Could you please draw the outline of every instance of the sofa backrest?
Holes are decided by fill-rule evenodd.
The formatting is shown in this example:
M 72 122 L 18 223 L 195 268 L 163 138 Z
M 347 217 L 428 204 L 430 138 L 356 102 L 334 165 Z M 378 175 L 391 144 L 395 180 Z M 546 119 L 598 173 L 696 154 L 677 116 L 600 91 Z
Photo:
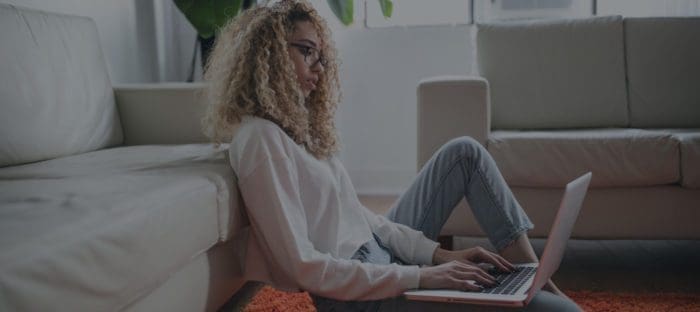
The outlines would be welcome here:
M 678 18 L 680 17 L 666 17 L 662 18 L 625 18 L 625 34 L 629 100 L 630 126 L 643 128 L 658 127 L 700 127 L 700 17 Z
M 0 167 L 43 160 L 90 151 L 122 143 L 122 134 L 106 65 L 99 43 L 96 24 L 89 18 L 41 12 L 0 3 L 0 97 L 2 108 L 0 116 Z
M 628 120 L 623 38 L 623 22 L 621 16 L 605 16 L 581 19 L 527 21 L 485 24 L 479 24 L 477 32 L 477 56 L 480 75 L 488 80 L 490 87 L 492 122 L 492 129 L 530 129 L 608 127 L 623 127 L 628 125 Z

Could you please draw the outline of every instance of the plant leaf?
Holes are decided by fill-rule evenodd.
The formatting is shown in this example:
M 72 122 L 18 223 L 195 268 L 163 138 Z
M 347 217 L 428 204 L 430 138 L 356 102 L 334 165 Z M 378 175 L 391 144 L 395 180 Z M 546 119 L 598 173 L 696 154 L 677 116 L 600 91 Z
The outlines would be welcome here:
M 353 0 L 327 0 L 327 2 L 332 11 L 340 20 L 345 26 L 347 26 L 353 23 L 354 7 Z
M 391 0 L 378 0 L 383 14 L 385 18 L 389 18 L 392 16 L 393 10 L 393 4 Z
M 244 0 L 173 0 L 176 5 L 194 27 L 201 38 L 210 38 L 222 27 L 231 19 L 239 14 Z

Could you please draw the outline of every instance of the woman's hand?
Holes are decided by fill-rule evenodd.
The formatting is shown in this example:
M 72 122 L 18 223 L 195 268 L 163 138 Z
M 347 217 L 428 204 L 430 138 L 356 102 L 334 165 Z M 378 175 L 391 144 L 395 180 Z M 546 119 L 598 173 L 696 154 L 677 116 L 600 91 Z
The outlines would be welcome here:
M 486 250 L 481 247 L 476 247 L 467 249 L 455 251 L 451 251 L 439 248 L 437 248 L 433 256 L 433 263 L 438 264 L 446 263 L 452 261 L 457 261 L 472 265 L 483 263 L 487 263 L 491 264 L 498 269 L 505 272 L 512 272 L 515 268 L 511 263 L 499 255 Z
M 490 275 L 476 264 L 487 263 L 491 264 L 496 268 L 503 271 L 510 272 L 516 268 L 513 265 L 499 255 L 488 251 L 480 247 L 477 247 L 463 250 L 453 251 L 437 248 L 433 256 L 433 263 L 438 265 L 430 267 L 424 267 L 420 269 L 420 277 L 419 288 L 445 288 L 469 291 L 482 290 L 481 286 L 475 284 L 487 285 L 491 286 L 497 283 L 496 279 Z
M 484 285 L 495 285 L 497 282 L 495 278 L 484 271 L 476 265 L 458 261 L 452 261 L 435 266 L 425 267 L 420 268 L 420 275 L 419 288 L 439 288 L 454 289 L 466 291 L 477 291 L 483 288 L 475 284 L 474 282 Z

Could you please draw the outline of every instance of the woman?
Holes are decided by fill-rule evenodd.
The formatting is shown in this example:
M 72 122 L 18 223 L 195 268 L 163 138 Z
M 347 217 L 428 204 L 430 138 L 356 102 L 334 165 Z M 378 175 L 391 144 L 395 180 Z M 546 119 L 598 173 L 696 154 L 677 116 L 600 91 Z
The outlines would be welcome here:
M 468 291 L 481 289 L 473 281 L 481 285 L 494 285 L 495 279 L 475 264 L 488 263 L 506 272 L 514 269 L 512 262 L 537 262 L 525 232 L 533 226 L 509 190 L 490 156 L 478 143 L 468 138 L 455 139 L 441 148 L 420 172 L 415 182 L 399 199 L 386 217 L 372 213 L 360 203 L 344 168 L 337 158 L 338 142 L 333 121 L 339 90 L 336 54 L 325 22 L 308 3 L 301 1 L 281 1 L 269 7 L 258 7 L 246 11 L 223 29 L 206 67 L 205 78 L 209 83 L 210 106 L 205 119 L 206 131 L 217 142 L 231 142 L 229 154 L 251 224 L 245 256 L 245 274 L 248 279 L 268 282 L 281 289 L 310 291 L 318 310 L 407 311 L 440 308 L 458 310 L 489 309 L 470 305 L 457 305 L 408 301 L 400 296 L 404 290 L 416 288 L 450 288 Z M 499 253 L 495 254 L 480 248 L 452 251 L 439 248 L 435 240 L 455 204 L 466 195 L 475 215 Z M 526 309 L 577 310 L 576 305 L 562 295 L 550 281 L 549 289 L 561 296 L 541 291 Z

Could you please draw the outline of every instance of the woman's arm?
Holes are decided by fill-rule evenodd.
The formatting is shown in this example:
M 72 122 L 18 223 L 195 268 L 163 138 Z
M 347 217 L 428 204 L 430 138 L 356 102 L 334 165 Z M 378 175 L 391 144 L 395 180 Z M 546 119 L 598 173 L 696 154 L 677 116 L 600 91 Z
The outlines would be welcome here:
M 425 264 L 433 264 L 437 266 L 421 267 L 419 288 L 449 288 L 467 291 L 480 289 L 480 287 L 467 281 L 475 281 L 485 285 L 490 285 L 496 282 L 494 278 L 477 265 L 484 262 L 489 263 L 504 271 L 511 271 L 514 266 L 498 255 L 479 247 L 455 251 L 451 251 L 439 248 L 437 243 L 424 236 L 422 232 L 413 229 L 407 226 L 390 221 L 386 217 L 375 214 L 364 206 L 364 211 L 374 233 L 384 242 L 403 260 L 410 263 Z
M 423 265 L 427 265 L 434 264 L 433 260 L 433 256 L 439 245 L 440 244 L 429 239 L 421 232 L 413 229 L 405 225 L 393 222 L 384 217 L 373 212 L 363 206 L 363 212 L 371 227 L 374 234 L 378 236 L 382 242 L 388 246 L 396 256 L 407 263 Z
M 360 262 L 356 260 L 337 259 L 326 253 L 317 251 L 309 239 L 304 209 L 300 197 L 298 176 L 294 164 L 287 157 L 273 158 L 258 159 L 254 169 L 244 177 L 240 177 L 239 185 L 253 229 L 262 240 L 263 249 L 270 257 L 273 263 L 292 280 L 297 281 L 300 288 L 321 296 L 344 300 L 369 300 L 386 298 L 399 295 L 405 290 L 419 287 L 420 272 L 418 266 L 380 265 Z

